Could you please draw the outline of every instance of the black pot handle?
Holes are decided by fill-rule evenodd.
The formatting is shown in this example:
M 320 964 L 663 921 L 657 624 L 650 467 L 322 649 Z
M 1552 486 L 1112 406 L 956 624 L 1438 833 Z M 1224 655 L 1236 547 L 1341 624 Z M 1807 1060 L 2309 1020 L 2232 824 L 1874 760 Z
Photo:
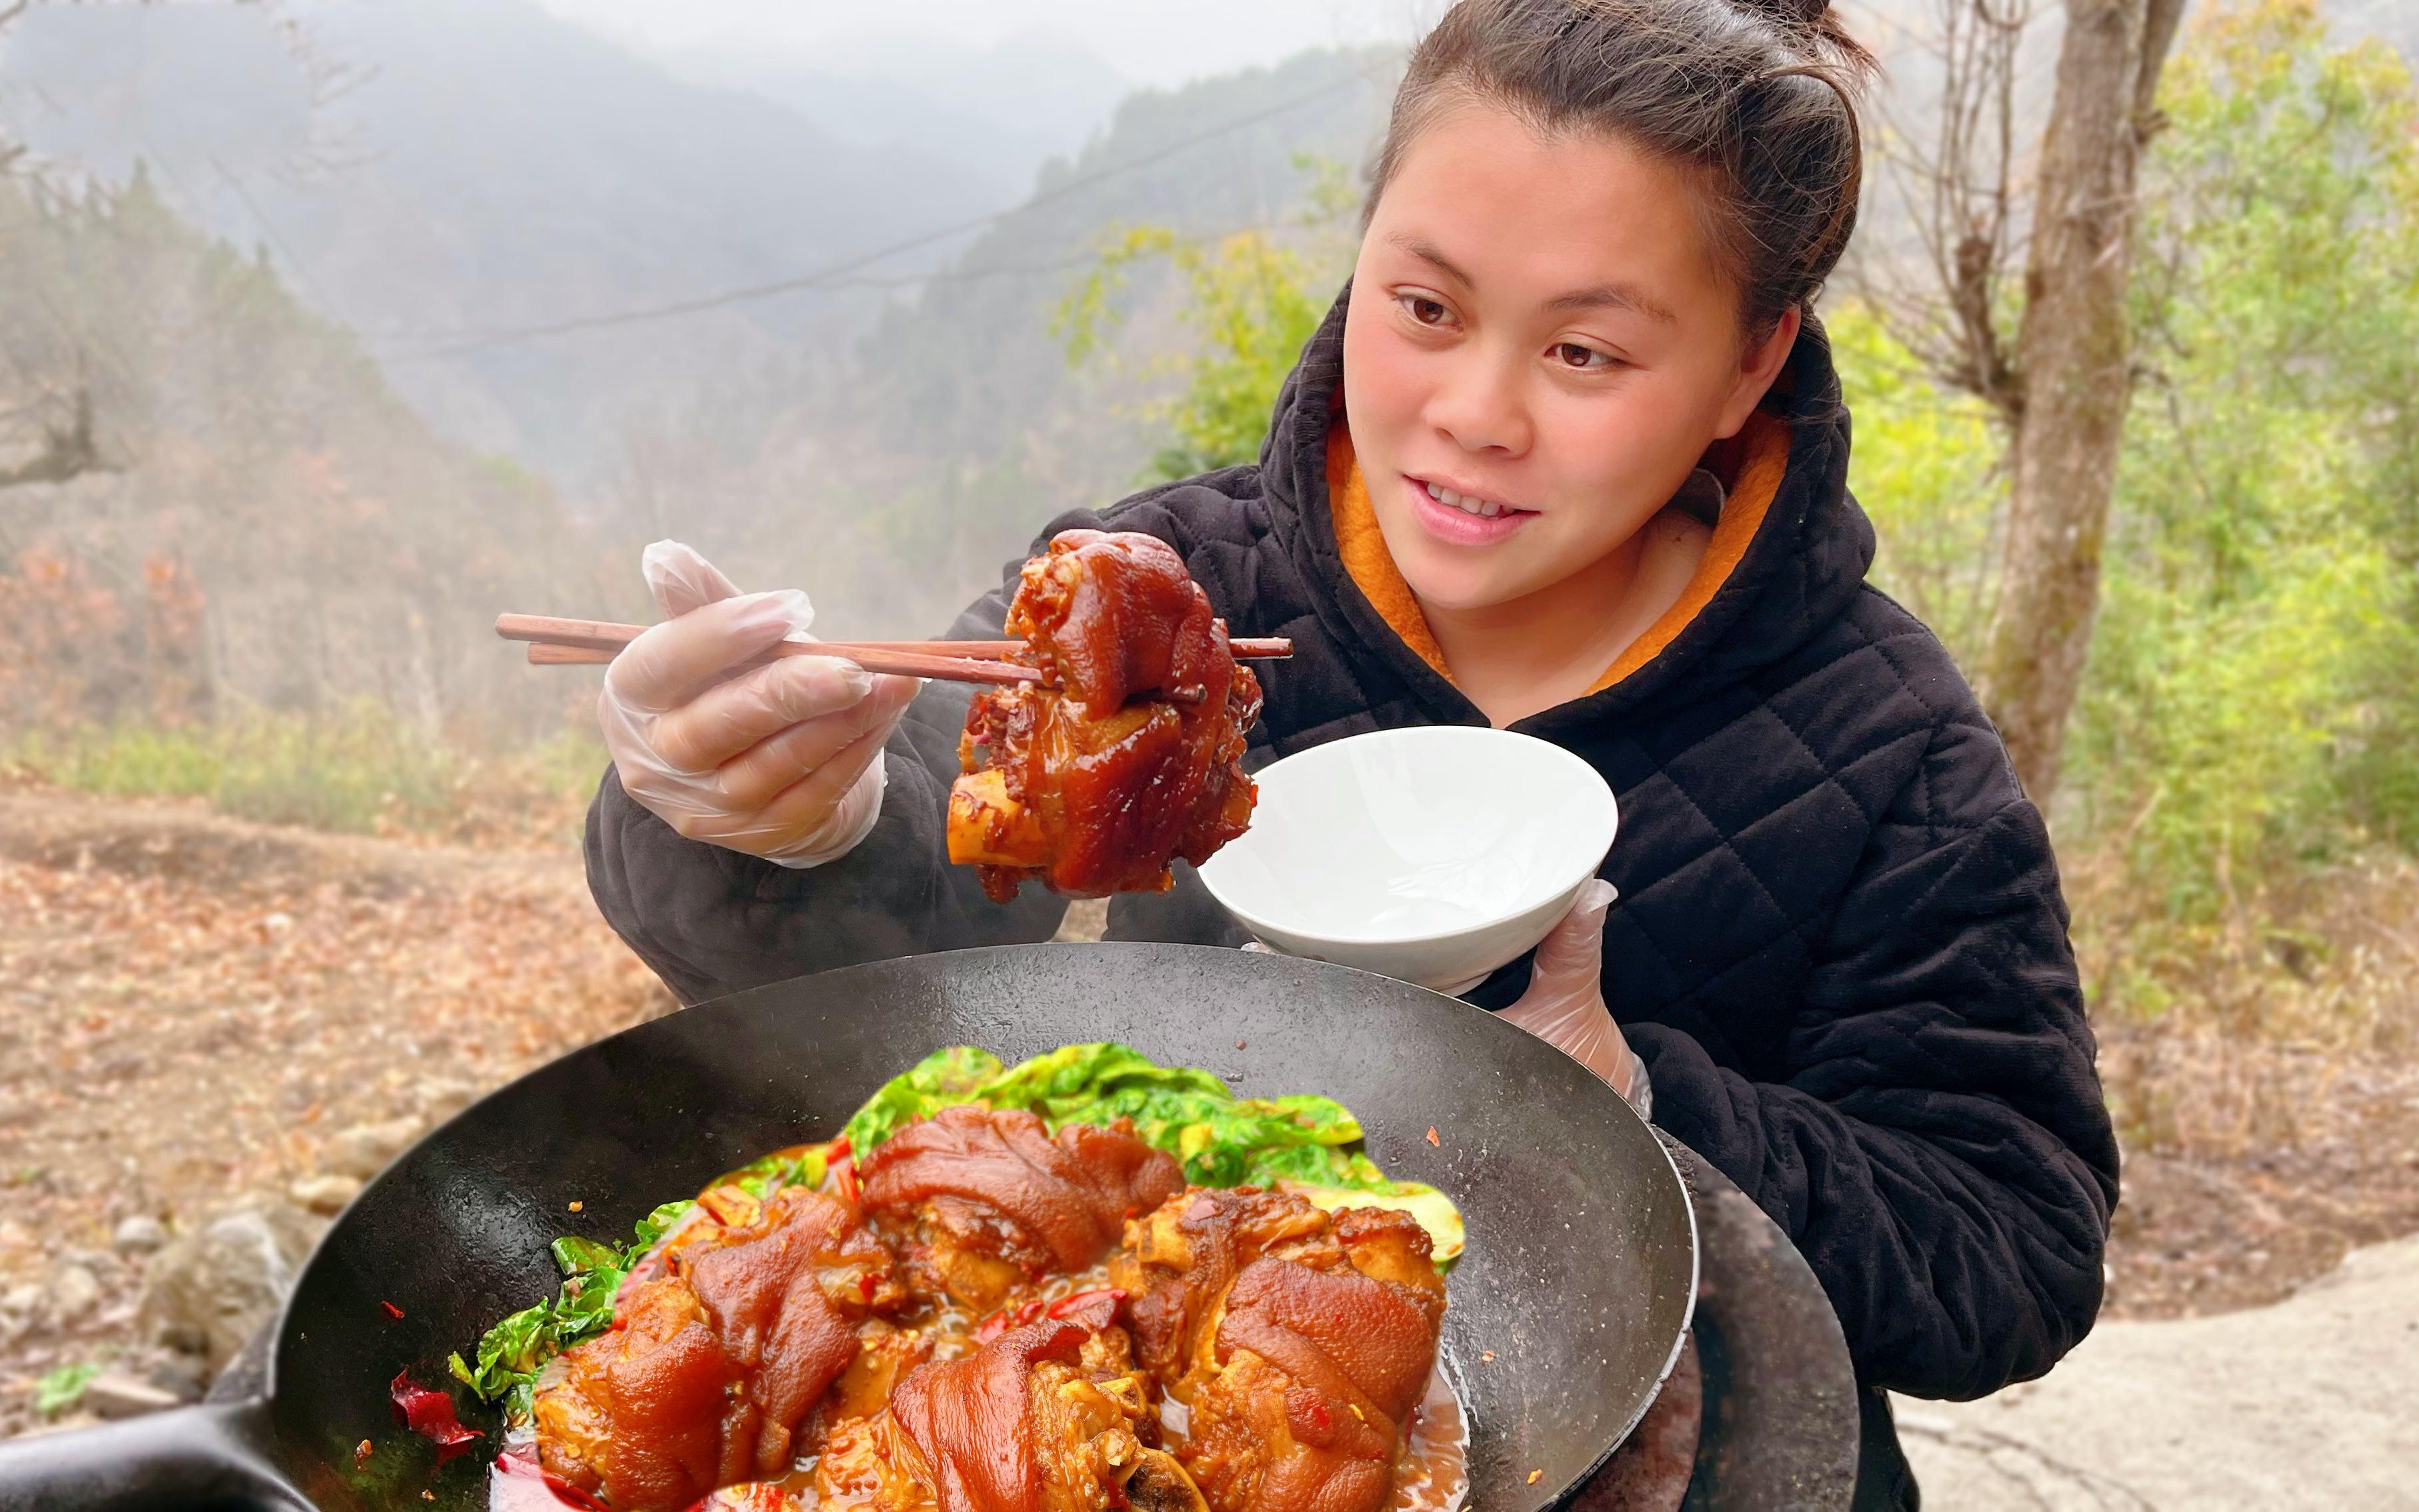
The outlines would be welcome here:
M 16 1512 L 310 1512 L 311 1504 L 279 1473 L 267 1447 L 273 1439 L 265 1400 L 190 1406 L 90 1428 L 41 1434 L 0 1443 L 0 1509 Z

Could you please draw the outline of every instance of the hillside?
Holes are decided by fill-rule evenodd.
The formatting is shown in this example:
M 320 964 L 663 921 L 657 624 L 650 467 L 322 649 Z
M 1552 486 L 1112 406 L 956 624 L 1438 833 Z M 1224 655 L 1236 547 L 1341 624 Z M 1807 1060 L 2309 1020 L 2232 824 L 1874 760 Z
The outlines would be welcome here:
M 1256 227 L 1319 242 L 1339 284 L 1345 269 L 1336 225 L 1318 236 L 1291 230 L 1318 175 L 1340 167 L 1356 173 L 1376 143 L 1398 63 L 1390 53 L 1319 51 L 1273 68 L 1132 97 L 1080 158 L 1046 167 L 1028 204 L 990 227 L 913 299 L 893 305 L 828 384 L 782 403 L 775 394 L 734 395 L 667 424 L 642 492 L 650 517 L 680 519 L 699 542 L 748 563 L 741 580 L 802 582 L 852 631 L 929 632 L 988 582 L 1042 522 L 1066 508 L 1104 504 L 1129 491 L 1159 441 L 1148 402 L 1163 387 L 1156 358 L 1193 339 L 1177 322 L 1177 288 L 1161 266 L 1136 270 L 1118 359 L 1072 368 L 1052 318 L 1116 226 L 1155 223 L 1201 238 Z
M 685 78 L 754 91 L 793 109 L 838 139 L 868 146 L 889 146 L 963 166 L 981 176 L 1007 204 L 1024 197 L 1044 162 L 1079 153 L 1132 86 L 1077 39 L 1030 31 L 985 47 L 917 42 L 895 37 L 865 39 L 828 52 L 686 49 L 670 59 Z
M 568 687 L 531 676 L 487 633 L 494 613 L 519 605 L 636 609 L 624 572 L 596 576 L 602 561 L 542 480 L 516 465 L 447 443 L 389 386 L 352 335 L 300 306 L 270 267 L 183 224 L 139 169 L 126 188 L 62 205 L 0 177 L 0 470 L 22 465 L 41 422 L 73 393 L 88 406 L 95 465 L 62 481 L 19 481 L 0 493 L 0 765 L 27 739 L 131 723 L 173 731 L 260 709 L 327 715 L 368 704 L 388 737 L 475 730 L 523 736 L 558 731 Z
M 787 277 L 993 208 L 1010 197 L 974 172 L 902 147 L 843 141 L 762 96 L 688 85 L 520 0 L 415 0 L 408 6 L 320 0 L 296 7 L 44 7 L 21 17 L 0 53 L 0 130 L 113 182 L 147 160 L 162 196 L 216 236 L 266 248 L 289 283 L 322 313 L 364 333 L 400 391 L 447 433 L 579 484 L 606 476 L 618 462 L 615 425 L 714 375 L 762 370 L 857 331 L 880 295 L 857 288 L 729 306 L 683 320 L 458 352 L 446 349 L 486 333 L 671 301 Z M 875 271 L 915 270 L 913 258 Z

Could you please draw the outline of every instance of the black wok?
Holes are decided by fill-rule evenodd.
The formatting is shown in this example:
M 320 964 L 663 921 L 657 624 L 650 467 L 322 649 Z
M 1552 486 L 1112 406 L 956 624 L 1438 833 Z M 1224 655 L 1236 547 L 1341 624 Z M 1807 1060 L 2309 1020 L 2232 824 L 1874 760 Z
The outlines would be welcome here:
M 1696 1233 L 1687 1193 L 1664 1148 L 1616 1096 L 1577 1063 L 1487 1012 L 1426 991 L 1338 966 L 1194 946 L 1051 945 L 959 952 L 879 963 L 764 987 L 636 1027 L 557 1060 L 477 1103 L 428 1136 L 371 1184 L 337 1222 L 305 1267 L 280 1321 L 267 1397 L 0 1445 L 0 1508 L 258 1507 L 416 1509 L 481 1505 L 487 1456 L 474 1453 L 438 1469 L 432 1446 L 393 1425 L 387 1387 L 399 1369 L 441 1387 L 447 1351 L 470 1346 L 487 1324 L 557 1287 L 547 1242 L 564 1232 L 620 1241 L 642 1213 L 775 1147 L 829 1137 L 873 1088 L 937 1046 L 979 1043 L 1011 1061 L 1068 1042 L 1117 1039 L 1161 1061 L 1211 1068 L 1246 1095 L 1320 1091 L 1342 1100 L 1364 1120 L 1369 1153 L 1391 1174 L 1440 1186 L 1465 1213 L 1470 1247 L 1450 1279 L 1444 1357 L 1471 1419 L 1471 1506 L 1496 1512 L 1558 1505 L 1607 1458 L 1650 1404 L 1687 1328 L 1696 1284 Z M 492 1414 L 465 1410 L 470 1427 L 493 1428 Z

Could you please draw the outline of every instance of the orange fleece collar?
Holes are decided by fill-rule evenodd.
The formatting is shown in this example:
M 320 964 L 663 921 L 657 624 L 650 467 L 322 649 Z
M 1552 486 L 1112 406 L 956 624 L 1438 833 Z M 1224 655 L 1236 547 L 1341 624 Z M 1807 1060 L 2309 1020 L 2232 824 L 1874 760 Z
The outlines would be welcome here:
M 1590 694 L 1609 688 L 1650 663 L 1699 615 L 1737 567 L 1778 495 L 1790 452 L 1790 430 L 1786 422 L 1759 409 L 1737 436 L 1710 449 L 1703 464 L 1723 480 L 1728 497 L 1703 560 L 1677 602 L 1620 655 L 1588 690 Z M 1331 517 L 1341 559 L 1356 586 L 1406 644 L 1448 682 L 1454 677 L 1414 595 L 1388 552 L 1342 416 L 1329 429 L 1326 458 Z

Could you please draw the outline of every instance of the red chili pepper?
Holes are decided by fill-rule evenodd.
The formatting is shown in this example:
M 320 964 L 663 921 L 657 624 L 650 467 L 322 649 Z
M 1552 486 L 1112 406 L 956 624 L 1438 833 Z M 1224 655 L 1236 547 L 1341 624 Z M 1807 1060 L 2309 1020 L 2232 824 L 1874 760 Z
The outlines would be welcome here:
M 391 1319 L 401 1320 L 406 1317 L 404 1310 L 389 1301 L 381 1300 L 378 1304 Z
M 839 1160 L 850 1157 L 853 1152 L 852 1143 L 847 1135 L 843 1134 L 830 1142 L 826 1149 L 827 1160 Z
M 853 1159 L 843 1158 L 834 1169 L 835 1185 L 841 1198 L 853 1207 L 861 1204 L 861 1188 Z
M 877 1284 L 871 1273 L 861 1273 L 858 1278 L 858 1285 L 862 1299 L 869 1304 L 873 1300 L 877 1289 Z
M 1107 1288 L 1071 1294 L 1049 1304 L 1045 1313 L 1050 1319 L 1072 1321 L 1091 1333 L 1099 1333 L 1114 1321 L 1117 1309 L 1127 1299 L 1128 1294 L 1123 1288 Z
M 1046 1304 L 1039 1299 L 1032 1299 L 1012 1309 L 1008 1309 L 993 1314 L 978 1326 L 977 1333 L 978 1342 L 989 1343 L 1011 1328 L 1028 1325 L 1042 1316 Z
M 395 1421 L 435 1443 L 439 1465 L 467 1451 L 470 1443 L 485 1435 L 459 1423 L 453 1398 L 445 1393 L 418 1386 L 410 1381 L 408 1368 L 395 1377 L 389 1390 Z

